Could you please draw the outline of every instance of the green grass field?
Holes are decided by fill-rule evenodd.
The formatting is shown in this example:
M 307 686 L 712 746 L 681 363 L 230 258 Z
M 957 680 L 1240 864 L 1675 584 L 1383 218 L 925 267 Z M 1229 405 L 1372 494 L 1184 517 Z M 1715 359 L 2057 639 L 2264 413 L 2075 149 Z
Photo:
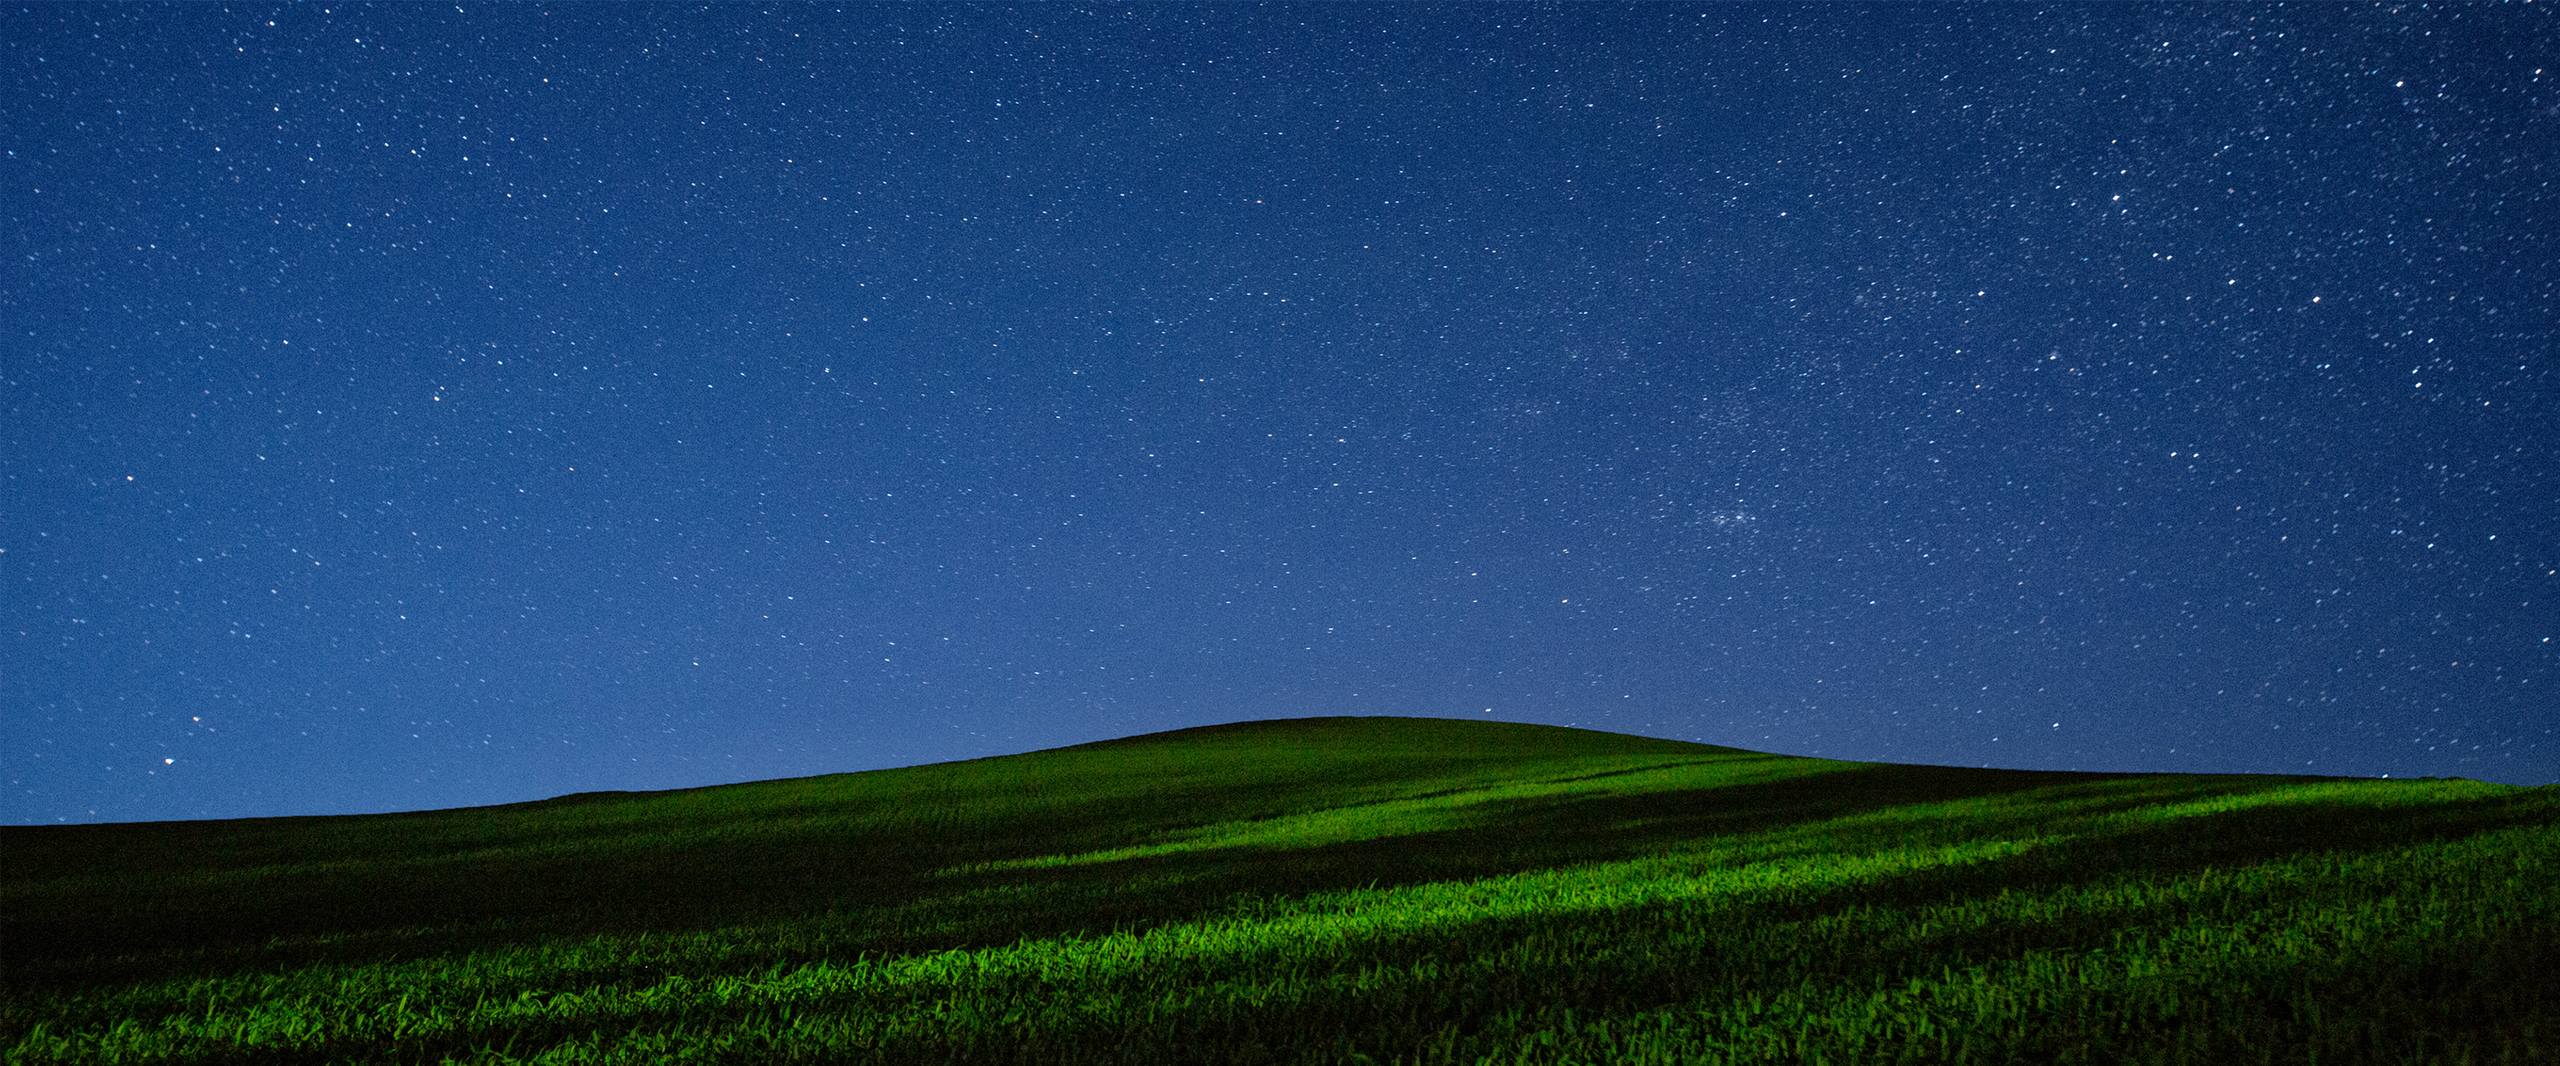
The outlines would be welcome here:
M 385 816 L 0 829 L 0 1048 L 9 1063 L 117 1061 L 1644 1062 L 2560 1062 L 2560 792 L 2467 782 L 2018 772 L 1832 762 L 1550 727 L 1418 719 L 1334 718 L 1224 726 L 974 762 L 666 793 L 581 796 L 527 805 Z

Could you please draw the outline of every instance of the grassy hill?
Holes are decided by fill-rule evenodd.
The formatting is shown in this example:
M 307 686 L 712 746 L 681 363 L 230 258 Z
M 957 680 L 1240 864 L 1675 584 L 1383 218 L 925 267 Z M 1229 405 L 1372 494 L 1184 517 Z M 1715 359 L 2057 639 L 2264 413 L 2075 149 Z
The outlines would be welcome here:
M 1222 726 L 973 762 L 663 793 L 587 795 L 513 806 L 381 816 L 0 829 L 0 1052 L 9 1062 L 534 1059 L 545 1061 L 1646 1061 L 2531 1062 L 2560 1056 L 2560 792 L 2467 782 L 2044 773 L 1842 763 L 1552 727 L 1418 719 L 1329 718 Z

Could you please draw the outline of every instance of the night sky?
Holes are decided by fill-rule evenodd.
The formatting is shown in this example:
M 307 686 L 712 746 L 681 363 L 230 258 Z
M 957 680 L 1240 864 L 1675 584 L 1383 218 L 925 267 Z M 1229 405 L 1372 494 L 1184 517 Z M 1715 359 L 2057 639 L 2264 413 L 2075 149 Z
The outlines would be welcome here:
M 1327 713 L 1416 714 L 1569 724 L 1801 754 L 1975 766 L 2560 778 L 2560 12 L 2550 7 L 621 7 L 24 6 L 1 13 L 0 234 L 0 821 L 39 822 L 382 811 L 759 779 L 973 757 L 1221 721 Z

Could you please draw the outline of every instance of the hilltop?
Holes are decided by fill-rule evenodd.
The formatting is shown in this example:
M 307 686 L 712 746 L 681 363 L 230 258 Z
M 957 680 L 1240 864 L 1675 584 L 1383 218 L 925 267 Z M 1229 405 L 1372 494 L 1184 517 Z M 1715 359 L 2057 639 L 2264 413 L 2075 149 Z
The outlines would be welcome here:
M 1323 718 L 1223 725 L 969 762 L 658 793 L 597 793 L 508 806 L 392 815 L 0 829 L 0 1044 L 10 1062 L 487 1057 L 589 1061 L 843 1059 L 891 1061 L 1091 1060 L 1849 1060 L 2526 1061 L 2560 1050 L 2560 893 L 2560 791 L 2466 782 L 2024 772 L 1835 762 L 1556 727 L 1430 719 Z

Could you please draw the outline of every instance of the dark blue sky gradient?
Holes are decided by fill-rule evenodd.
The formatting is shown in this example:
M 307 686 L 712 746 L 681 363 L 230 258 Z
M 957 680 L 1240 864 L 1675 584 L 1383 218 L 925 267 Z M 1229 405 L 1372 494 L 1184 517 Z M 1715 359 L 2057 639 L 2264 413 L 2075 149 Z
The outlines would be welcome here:
M 18 822 L 372 811 L 690 785 L 955 759 L 1247 717 L 1374 711 L 1554 722 L 1824 756 L 2008 766 L 2560 778 L 2560 13 L 2547 6 L 2359 7 L 651 7 L 20 7 L 5 11 L 0 408 L 0 820 Z

